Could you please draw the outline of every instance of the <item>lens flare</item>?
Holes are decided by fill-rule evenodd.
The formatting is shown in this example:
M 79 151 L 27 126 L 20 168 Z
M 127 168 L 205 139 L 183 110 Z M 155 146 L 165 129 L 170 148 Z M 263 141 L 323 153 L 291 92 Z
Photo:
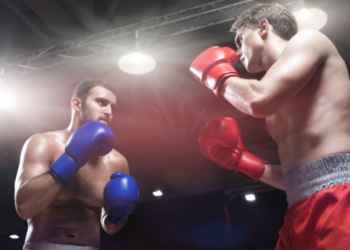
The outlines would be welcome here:
M 16 99 L 11 95 L 5 92 L 0 91 L 0 109 L 7 109 L 13 107 L 16 103 Z

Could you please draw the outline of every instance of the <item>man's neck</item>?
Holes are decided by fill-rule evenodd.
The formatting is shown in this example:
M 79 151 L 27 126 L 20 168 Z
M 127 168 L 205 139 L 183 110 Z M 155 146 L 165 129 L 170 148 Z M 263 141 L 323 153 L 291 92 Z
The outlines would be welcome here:
M 265 41 L 266 43 L 265 48 L 263 52 L 262 66 L 266 71 L 278 60 L 282 53 L 288 41 L 284 40 L 275 34 L 274 33 Z
M 71 121 L 68 127 L 67 128 L 67 132 L 71 134 L 80 127 L 82 126 L 79 116 L 76 112 L 72 112 Z

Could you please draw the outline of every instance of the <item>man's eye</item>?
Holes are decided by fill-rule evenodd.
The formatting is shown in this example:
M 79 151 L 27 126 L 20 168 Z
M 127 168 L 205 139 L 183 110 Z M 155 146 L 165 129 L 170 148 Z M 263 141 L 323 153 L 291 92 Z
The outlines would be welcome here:
M 237 47 L 240 47 L 241 45 L 242 38 L 240 37 L 239 37 L 236 42 Z

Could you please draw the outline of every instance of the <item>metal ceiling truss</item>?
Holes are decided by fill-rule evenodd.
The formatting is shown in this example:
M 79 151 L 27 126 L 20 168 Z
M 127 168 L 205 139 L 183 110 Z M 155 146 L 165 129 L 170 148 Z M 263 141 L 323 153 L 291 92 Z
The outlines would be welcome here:
M 10 77 L 23 75 L 28 73 L 46 69 L 106 53 L 116 52 L 120 52 L 129 47 L 135 46 L 136 40 L 135 34 L 138 33 L 137 44 L 150 42 L 164 38 L 173 36 L 200 29 L 214 25 L 235 20 L 239 14 L 235 10 L 236 7 L 242 5 L 249 5 L 257 0 L 244 0 L 238 2 L 234 0 L 219 0 L 210 3 L 204 4 L 155 18 L 131 24 L 102 32 L 86 37 L 74 40 L 14 57 L 0 61 L 0 67 L 5 70 L 5 77 Z M 285 5 L 289 5 L 295 3 L 293 2 Z

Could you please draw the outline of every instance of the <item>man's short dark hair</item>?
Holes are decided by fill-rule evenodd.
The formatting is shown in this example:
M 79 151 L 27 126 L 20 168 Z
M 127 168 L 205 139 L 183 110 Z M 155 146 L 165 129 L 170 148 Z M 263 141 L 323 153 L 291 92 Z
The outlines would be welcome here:
M 292 13 L 283 6 L 277 3 L 259 3 L 261 4 L 256 4 L 251 7 L 243 12 L 231 27 L 230 32 L 237 32 L 238 29 L 244 27 L 252 29 L 258 28 L 259 23 L 261 19 L 267 19 L 269 23 L 273 27 L 273 31 L 279 36 L 283 39 L 289 41 L 297 32 L 298 28 L 297 23 Z
M 109 82 L 96 78 L 89 78 L 80 82 L 76 87 L 73 92 L 72 99 L 77 97 L 77 98 L 81 99 L 84 104 L 89 94 L 89 92 L 93 87 L 100 86 L 105 88 L 109 90 L 116 96 L 116 92 L 114 88 Z

